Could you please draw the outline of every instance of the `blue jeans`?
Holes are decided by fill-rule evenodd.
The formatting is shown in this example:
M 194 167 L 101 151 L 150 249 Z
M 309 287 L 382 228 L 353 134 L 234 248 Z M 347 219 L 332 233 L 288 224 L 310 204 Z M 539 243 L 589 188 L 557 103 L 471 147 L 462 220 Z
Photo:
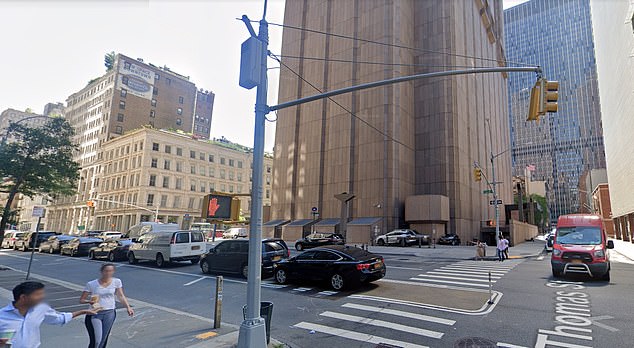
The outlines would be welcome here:
M 496 248 L 497 252 L 498 260 L 501 261 L 503 261 L 505 259 L 505 255 L 503 250 L 497 249 Z
M 88 331 L 90 342 L 88 348 L 105 348 L 107 344 L 108 338 L 116 317 L 116 313 L 114 309 L 104 310 L 99 312 L 95 315 L 87 315 L 85 318 L 85 325 Z

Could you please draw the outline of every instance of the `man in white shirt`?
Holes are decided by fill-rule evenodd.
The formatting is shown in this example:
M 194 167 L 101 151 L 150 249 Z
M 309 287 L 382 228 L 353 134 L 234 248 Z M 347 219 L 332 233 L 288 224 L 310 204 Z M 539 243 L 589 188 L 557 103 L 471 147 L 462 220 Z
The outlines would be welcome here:
M 43 302 L 45 297 L 44 284 L 37 282 L 27 281 L 16 286 L 13 290 L 14 301 L 10 304 L 0 309 L 0 347 L 5 347 L 9 342 L 12 348 L 36 348 L 40 346 L 40 327 L 42 323 L 54 325 L 63 325 L 71 321 L 74 317 L 86 314 L 95 314 L 95 311 L 85 310 L 74 312 L 61 313 L 56 311 Z

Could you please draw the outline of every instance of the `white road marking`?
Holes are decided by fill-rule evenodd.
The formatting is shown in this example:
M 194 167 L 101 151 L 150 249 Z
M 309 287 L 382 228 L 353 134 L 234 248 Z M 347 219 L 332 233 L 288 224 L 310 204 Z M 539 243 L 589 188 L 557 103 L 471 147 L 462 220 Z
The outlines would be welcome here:
M 465 272 L 451 271 L 438 272 L 436 271 L 430 271 L 426 273 L 429 274 L 450 275 L 463 275 L 471 277 L 482 278 L 487 278 L 488 280 L 488 274 L 478 273 Z M 491 278 L 494 279 L 501 279 L 501 277 L 499 276 L 493 276 L 492 274 Z
M 208 277 L 204 276 L 197 279 L 184 284 L 183 286 L 188 286 L 196 283 L 205 279 L 208 279 Z
M 0 255 L 16 258 L 20 259 L 29 260 L 30 260 L 30 257 L 26 257 L 22 256 L 14 255 L 7 253 L 2 252 Z M 34 257 L 33 260 L 33 261 L 37 261 L 38 259 Z
M 73 304 L 75 305 L 71 305 L 56 307 L 52 307 L 56 310 L 72 308 L 77 307 L 81 307 L 86 308 L 86 305 L 84 304 Z
M 450 284 L 460 285 L 471 286 L 484 287 L 488 287 L 488 284 L 467 283 L 463 282 L 458 282 L 446 280 L 434 279 L 430 279 L 416 278 L 414 277 L 409 279 L 424 282 L 436 282 Z
M 301 322 L 293 326 L 295 327 L 308 330 L 314 330 L 314 331 L 345 338 L 377 345 L 383 343 L 399 347 L 408 348 L 427 348 L 429 347 L 396 340 L 385 338 L 378 336 L 351 331 L 307 322 Z
M 318 293 L 317 294 L 317 295 L 326 296 L 330 296 L 338 294 L 338 292 L 336 291 L 331 291 L 325 290 L 327 291 L 322 291 Z
M 299 287 L 297 288 L 291 289 L 294 291 L 303 292 L 312 290 L 312 288 Z
M 455 324 L 456 321 L 452 320 L 414 313 L 386 308 L 377 307 L 358 304 L 352 303 L 345 303 L 342 307 L 373 312 L 378 313 L 387 314 L 413 319 L 424 321 L 432 322 L 451 326 Z
M 498 347 L 503 348 L 526 348 L 528 347 L 516 345 L 508 343 L 498 342 L 497 345 Z
M 465 265 L 451 264 L 444 267 L 453 267 L 469 269 L 487 270 L 491 270 L 508 271 L 512 270 L 515 267 L 501 267 L 497 266 L 477 265 Z
M 388 269 L 391 268 L 397 269 L 410 270 L 422 271 L 426 269 L 418 268 L 403 267 L 397 266 L 386 266 Z
M 77 295 L 72 297 L 58 298 L 48 298 L 47 301 L 48 302 L 64 300 L 74 299 L 78 299 Z M 50 294 L 47 293 L 48 297 L 50 297 Z M 74 290 L 73 292 L 75 292 Z
M 476 279 L 460 277 L 457 277 L 445 275 L 422 274 L 421 274 L 420 274 L 416 277 L 426 277 L 444 279 L 451 279 L 468 281 L 479 282 L 489 282 L 489 280 L 487 279 Z M 497 282 L 495 280 L 491 280 L 492 284 L 493 283 Z
M 262 282 L 261 285 L 262 287 L 276 289 L 280 289 L 285 288 L 288 286 L 286 285 L 278 284 L 274 283 L 270 283 Z
M 510 272 L 507 270 L 487 269 L 476 268 L 472 268 L 453 266 L 446 266 L 444 267 L 439 268 L 442 269 L 457 270 L 470 271 L 478 271 L 488 273 L 488 272 L 495 273 L 499 273 L 504 274 Z
M 319 314 L 321 316 L 362 324 L 380 327 L 388 328 L 390 329 L 432 338 L 440 339 L 445 333 L 420 328 L 399 324 L 381 320 L 357 316 L 334 312 L 327 311 Z

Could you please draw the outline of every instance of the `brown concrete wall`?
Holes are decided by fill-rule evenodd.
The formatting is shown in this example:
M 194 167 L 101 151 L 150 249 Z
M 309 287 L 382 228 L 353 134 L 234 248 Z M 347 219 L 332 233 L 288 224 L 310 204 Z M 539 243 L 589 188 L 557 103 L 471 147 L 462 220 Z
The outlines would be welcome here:
M 539 231 L 537 226 L 515 220 L 510 220 L 510 241 L 511 245 L 517 245 L 522 243 L 529 239 L 536 237 L 538 235 Z

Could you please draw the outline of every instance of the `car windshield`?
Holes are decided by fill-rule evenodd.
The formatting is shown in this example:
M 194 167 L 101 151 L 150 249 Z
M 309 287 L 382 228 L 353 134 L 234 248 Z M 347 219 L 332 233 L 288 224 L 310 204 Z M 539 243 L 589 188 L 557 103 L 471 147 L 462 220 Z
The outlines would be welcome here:
M 563 244 L 586 245 L 596 245 L 601 244 L 602 241 L 600 228 L 594 227 L 589 227 L 580 226 L 576 227 L 566 227 L 558 228 L 556 238 L 555 240 L 556 244 Z

